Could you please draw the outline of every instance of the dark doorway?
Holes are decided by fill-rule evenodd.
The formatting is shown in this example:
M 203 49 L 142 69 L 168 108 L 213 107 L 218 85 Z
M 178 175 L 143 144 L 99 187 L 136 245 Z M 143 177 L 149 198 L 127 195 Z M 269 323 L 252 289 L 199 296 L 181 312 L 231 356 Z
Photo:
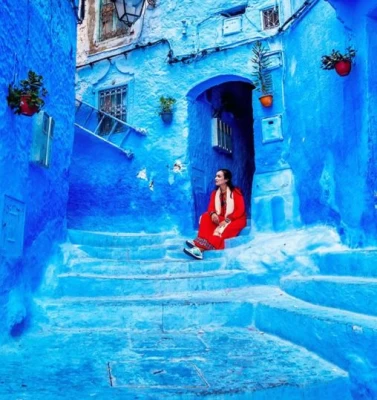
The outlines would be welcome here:
M 217 170 L 221 168 L 226 168 L 232 171 L 234 183 L 241 188 L 245 198 L 247 213 L 250 218 L 252 181 L 255 169 L 252 100 L 252 87 L 251 83 L 240 81 L 223 81 L 222 83 L 209 86 L 198 95 L 190 105 L 189 115 L 190 121 L 189 150 L 194 206 L 194 227 L 198 225 L 199 216 L 206 210 L 211 192 L 214 188 L 214 177 Z

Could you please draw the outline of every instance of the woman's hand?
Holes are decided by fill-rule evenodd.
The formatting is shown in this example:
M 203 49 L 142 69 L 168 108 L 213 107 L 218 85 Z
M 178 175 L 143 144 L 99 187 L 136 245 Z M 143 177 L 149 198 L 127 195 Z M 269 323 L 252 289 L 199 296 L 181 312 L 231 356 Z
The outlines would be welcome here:
M 220 226 L 218 227 L 222 227 L 226 226 L 227 222 L 225 220 L 223 221 L 218 224 Z
M 212 213 L 211 218 L 212 222 L 217 225 L 219 225 L 219 218 L 217 214 L 216 213 Z

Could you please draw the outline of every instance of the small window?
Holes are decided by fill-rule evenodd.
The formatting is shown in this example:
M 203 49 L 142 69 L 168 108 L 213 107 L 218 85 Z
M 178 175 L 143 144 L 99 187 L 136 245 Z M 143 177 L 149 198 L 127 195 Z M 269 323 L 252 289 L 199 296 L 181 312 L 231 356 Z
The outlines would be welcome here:
M 118 87 L 104 90 L 99 92 L 99 109 L 104 112 L 113 116 L 125 122 L 127 121 L 127 85 Z M 105 117 L 101 123 L 100 132 L 101 134 L 105 134 L 111 131 L 114 122 L 111 118 Z
M 212 147 L 221 153 L 232 154 L 232 130 L 231 126 L 226 123 L 219 118 L 212 118 Z
M 274 6 L 263 10 L 262 12 L 263 30 L 273 29 L 279 27 L 280 23 L 279 18 L 279 10 L 278 6 Z
M 118 19 L 114 3 L 110 0 L 100 0 L 100 40 L 103 41 L 115 37 L 128 35 L 131 33 L 129 27 L 124 23 Z
M 35 121 L 33 132 L 33 143 L 31 151 L 31 161 L 35 163 L 43 166 L 47 168 L 50 166 L 52 143 L 54 133 L 54 129 L 55 123 L 53 118 L 49 116 L 46 112 L 41 111 L 37 117 Z

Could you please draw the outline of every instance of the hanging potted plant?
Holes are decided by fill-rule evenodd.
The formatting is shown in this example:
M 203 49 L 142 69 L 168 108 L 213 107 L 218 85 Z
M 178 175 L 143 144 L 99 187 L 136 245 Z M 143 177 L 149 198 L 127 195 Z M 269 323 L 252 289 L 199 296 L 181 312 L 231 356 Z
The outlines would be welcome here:
M 167 123 L 171 123 L 173 115 L 173 107 L 176 102 L 175 98 L 161 96 L 160 99 L 160 109 L 159 114 L 164 122 Z
M 252 49 L 253 56 L 251 60 L 253 64 L 252 76 L 254 77 L 254 82 L 255 89 L 261 93 L 259 99 L 261 103 L 264 107 L 269 107 L 273 104 L 272 85 L 272 78 L 271 74 L 268 70 L 270 63 L 267 57 L 268 49 L 264 47 L 261 41 L 256 41 Z
M 8 87 L 8 93 L 7 100 L 8 104 L 15 114 L 21 114 L 27 116 L 32 116 L 36 113 L 38 113 L 45 104 L 44 97 L 48 94 L 47 90 L 43 86 L 43 76 L 35 73 L 31 69 L 28 73 L 28 78 L 20 81 L 19 85 L 10 84 Z
M 321 61 L 321 68 L 327 70 L 335 69 L 339 76 L 346 76 L 350 73 L 353 60 L 356 55 L 356 51 L 352 47 L 348 47 L 345 53 L 343 54 L 338 51 L 333 49 L 331 54 L 322 56 Z

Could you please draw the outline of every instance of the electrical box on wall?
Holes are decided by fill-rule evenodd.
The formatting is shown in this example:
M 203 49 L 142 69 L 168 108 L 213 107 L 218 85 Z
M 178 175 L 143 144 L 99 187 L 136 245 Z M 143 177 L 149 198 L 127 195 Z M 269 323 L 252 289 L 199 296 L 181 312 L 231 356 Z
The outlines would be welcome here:
M 267 143 L 284 140 L 283 139 L 282 128 L 281 115 L 277 115 L 277 116 L 270 117 L 262 119 L 262 141 L 263 143 Z
M 53 118 L 49 116 L 46 112 L 42 111 L 36 116 L 34 120 L 33 131 L 33 143 L 31 148 L 31 152 L 30 159 L 32 162 L 47 168 L 50 166 L 52 145 L 54 130 L 55 123 Z
M 231 35 L 234 34 L 238 33 L 242 31 L 242 16 L 234 16 L 236 17 L 232 17 L 224 19 L 223 24 L 223 36 Z
M 5 195 L 1 222 L 0 239 L 0 252 L 7 256 L 16 257 L 20 257 L 23 252 L 24 233 L 25 211 L 25 203 L 9 196 Z

